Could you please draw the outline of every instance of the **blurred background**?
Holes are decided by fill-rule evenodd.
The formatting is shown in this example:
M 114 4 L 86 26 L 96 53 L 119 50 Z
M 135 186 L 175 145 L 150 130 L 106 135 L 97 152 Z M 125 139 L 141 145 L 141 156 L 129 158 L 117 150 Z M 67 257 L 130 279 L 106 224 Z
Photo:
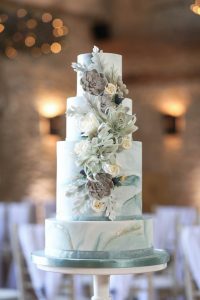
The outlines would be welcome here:
M 134 138 L 143 141 L 143 209 L 145 213 L 155 214 L 156 223 L 162 231 L 155 233 L 157 246 L 163 247 L 169 250 L 172 256 L 173 271 L 169 277 L 161 282 L 159 288 L 146 277 L 146 298 L 154 286 L 154 299 L 168 299 L 170 291 L 174 293 L 171 299 L 187 296 L 184 287 L 183 271 L 180 283 L 180 289 L 176 289 L 174 280 L 176 276 L 174 253 L 179 259 L 179 272 L 184 265 L 176 238 L 181 236 L 181 225 L 193 225 L 197 228 L 200 203 L 200 161 L 199 157 L 200 135 L 200 0 L 120 0 L 64 0 L 1 0 L 0 6 L 0 188 L 0 249 L 1 253 L 0 262 L 1 266 L 0 285 L 3 289 L 19 289 L 20 285 L 14 276 L 14 263 L 12 239 L 12 225 L 22 223 L 43 223 L 44 219 L 55 212 L 56 154 L 55 149 L 57 141 L 65 138 L 65 121 L 66 99 L 76 94 L 76 76 L 71 67 L 71 62 L 76 60 L 77 54 L 91 52 L 94 44 L 105 52 L 120 53 L 123 57 L 123 78 L 130 91 L 129 97 L 133 99 L 133 110 L 137 114 L 139 130 Z M 142 299 L 141 296 L 118 296 L 114 284 L 113 299 Z M 198 289 L 198 282 L 190 286 L 189 296 L 195 297 L 192 292 L 194 286 Z M 158 289 L 168 291 L 162 296 L 155 293 Z M 90 288 L 90 282 L 82 283 L 80 278 L 76 282 Z M 16 298 L 2 298 L 0 289 L 0 299 L 18 299 Z M 167 240 L 170 225 L 171 234 Z M 31 299 L 29 294 L 24 299 Z

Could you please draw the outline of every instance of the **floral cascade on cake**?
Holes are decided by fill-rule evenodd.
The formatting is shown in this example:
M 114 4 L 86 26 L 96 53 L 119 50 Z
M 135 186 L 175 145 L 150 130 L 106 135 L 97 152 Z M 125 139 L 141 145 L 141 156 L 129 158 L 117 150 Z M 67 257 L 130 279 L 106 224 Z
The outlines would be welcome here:
M 119 258 L 151 255 L 153 248 L 152 219 L 142 217 L 142 142 L 132 141 L 132 135 L 138 128 L 136 124 L 136 115 L 132 113 L 132 100 L 127 98 L 128 90 L 122 79 L 122 58 L 119 54 L 105 53 L 94 46 L 92 53 L 78 55 L 78 63 L 72 63 L 72 67 L 77 73 L 77 96 L 67 99 L 67 139 L 57 143 L 57 211 L 55 219 L 46 219 L 45 249 L 46 255 L 62 258 L 76 257 L 83 258 L 103 258 L 112 257 Z
M 85 92 L 85 97 L 88 107 L 85 111 L 79 108 L 72 107 L 68 111 L 68 116 L 75 116 L 81 130 L 81 141 L 77 142 L 74 149 L 77 164 L 82 168 L 81 172 L 81 177 L 78 177 L 76 181 L 70 185 L 67 191 L 67 195 L 77 193 L 77 198 L 75 210 L 79 212 L 84 212 L 89 205 L 96 212 L 102 212 L 111 220 L 115 219 L 117 208 L 120 209 L 117 202 L 112 192 L 115 188 L 121 185 L 122 181 L 126 180 L 137 180 L 134 175 L 128 177 L 120 176 L 120 166 L 117 162 L 117 154 L 131 148 L 132 144 L 131 134 L 137 130 L 135 123 L 137 117 L 129 112 L 129 108 L 122 105 L 125 95 L 129 93 L 126 87 L 114 66 L 109 71 L 105 72 L 103 59 L 101 57 L 102 52 L 95 46 L 92 53 L 91 63 L 88 66 L 77 63 L 72 64 L 73 69 L 82 74 L 80 82 L 82 87 Z M 79 192 L 83 191 L 83 195 Z

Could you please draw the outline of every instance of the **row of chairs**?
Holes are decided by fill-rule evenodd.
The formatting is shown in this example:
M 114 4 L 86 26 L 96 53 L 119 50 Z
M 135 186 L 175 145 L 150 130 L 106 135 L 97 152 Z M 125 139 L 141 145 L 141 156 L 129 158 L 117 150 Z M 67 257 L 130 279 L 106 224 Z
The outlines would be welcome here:
M 24 225 L 17 225 L 13 227 L 12 236 L 12 250 L 14 258 L 15 263 L 17 278 L 17 285 L 19 292 L 20 296 L 20 300 L 38 300 L 53 299 L 62 300 L 66 299 L 71 300 L 75 299 L 74 292 L 74 281 L 72 276 L 68 275 L 64 275 L 41 271 L 32 263 L 31 258 L 31 252 L 44 248 L 44 226 L 40 224 L 28 224 Z
M 56 201 L 48 202 L 44 205 L 39 205 L 27 200 L 19 203 L 15 202 L 10 203 L 0 202 L 0 287 L 5 286 L 12 288 L 16 287 L 15 279 L 13 275 L 13 268 L 11 250 L 11 232 L 13 225 L 18 224 L 18 225 L 27 224 L 35 224 L 39 222 L 44 223 L 44 219 L 55 215 L 55 211 L 56 207 L 54 202 Z
M 198 212 L 195 208 L 185 207 L 157 207 L 153 215 L 155 222 L 155 247 L 166 249 L 171 255 L 171 261 L 167 270 L 153 274 L 141 275 L 116 276 L 111 278 L 111 291 L 115 300 L 123 300 L 127 298 L 131 300 L 136 299 L 142 299 L 155 300 L 168 299 L 171 294 L 171 300 L 181 295 L 185 294 L 188 300 L 194 300 L 199 294 L 200 283 L 197 282 L 198 274 L 197 267 L 200 262 L 200 257 L 197 256 L 198 250 L 197 236 L 200 235 L 200 227 L 197 225 L 199 221 Z M 18 281 L 17 286 L 20 292 L 20 299 L 59 299 L 68 294 L 68 298 L 82 300 L 82 294 L 89 295 L 91 292 L 91 278 L 75 277 L 70 276 L 58 277 L 61 275 L 45 273 L 36 269 L 30 261 L 30 252 L 44 247 L 44 225 L 31 225 L 26 223 L 32 223 L 34 213 L 29 214 L 31 221 L 21 215 L 24 208 L 20 210 L 20 206 L 32 206 L 32 204 L 23 203 L 21 204 L 14 204 L 16 211 L 16 215 L 14 214 L 13 222 L 9 219 L 7 214 L 7 221 L 10 220 L 8 232 L 12 246 Z M 193 236 L 193 245 L 196 245 L 196 254 L 195 259 L 187 259 L 194 255 L 192 246 L 190 248 L 190 234 L 195 227 L 196 232 Z M 47 217 L 55 212 L 49 209 L 49 215 L 43 215 Z M 16 223 L 17 215 L 20 216 L 20 221 Z M 11 272 L 13 275 L 13 267 Z M 187 247 L 182 245 L 189 245 Z M 18 223 L 18 226 L 14 225 Z
M 196 243 L 200 245 L 200 231 L 199 218 L 199 214 L 197 209 L 193 207 L 160 206 L 155 209 L 154 218 L 154 226 L 155 244 L 156 248 L 166 249 L 170 253 L 171 259 L 167 269 L 163 271 L 152 274 L 135 276 L 133 277 L 132 286 L 129 298 L 132 300 L 134 295 L 139 295 L 135 299 L 155 300 L 180 299 L 194 300 L 196 296 L 200 294 L 196 287 L 194 274 L 194 270 L 191 269 L 191 263 L 188 257 L 194 257 L 194 249 L 192 245 Z M 196 257 L 192 260 L 199 277 L 200 279 L 200 267 L 198 272 L 196 267 L 200 264 L 200 252 L 196 251 Z M 189 239 L 189 235 L 184 232 L 192 232 L 195 230 L 196 234 L 194 237 L 194 243 Z M 185 251 L 185 245 L 187 245 L 187 254 Z M 183 241 L 182 236 L 186 236 Z M 198 264 L 194 262 L 198 260 Z
M 13 203 L 0 203 L 0 288 L 0 299 L 7 300 L 37 300 L 52 299 L 56 300 L 67 299 L 82 299 L 80 295 L 84 295 L 86 296 L 90 294 L 91 280 L 87 277 L 76 277 L 40 271 L 32 264 L 30 253 L 35 250 L 44 248 L 44 219 L 50 217 L 55 216 L 55 202 L 48 203 L 44 205 L 39 206 L 33 203 L 25 201 L 27 202 Z M 75 291 L 78 298 L 75 298 L 74 290 Z M 38 224 L 38 219 L 42 223 Z

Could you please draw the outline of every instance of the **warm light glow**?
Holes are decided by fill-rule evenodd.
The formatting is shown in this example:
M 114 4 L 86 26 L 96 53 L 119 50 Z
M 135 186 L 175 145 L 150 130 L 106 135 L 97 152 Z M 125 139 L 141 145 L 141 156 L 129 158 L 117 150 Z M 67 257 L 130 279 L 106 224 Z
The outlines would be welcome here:
M 55 42 L 51 44 L 51 51 L 56 54 L 60 52 L 62 49 L 61 45 L 59 43 Z
M 60 37 L 65 35 L 68 34 L 69 30 L 67 27 L 64 26 L 60 28 L 54 28 L 53 31 L 53 35 L 56 37 Z
M 15 48 L 11 47 L 7 47 L 5 53 L 6 51 L 6 55 L 7 57 L 12 59 L 16 57 L 17 55 L 17 50 Z
M 164 141 L 164 145 L 166 150 L 170 150 L 170 152 L 173 151 L 175 152 L 180 150 L 182 146 L 182 140 L 180 136 L 176 135 L 175 136 L 171 135 L 166 135 Z
M 61 28 L 54 28 L 53 30 L 53 34 L 56 38 L 57 37 L 63 36 L 63 29 Z
M 53 20 L 52 24 L 54 28 L 59 28 L 63 26 L 63 21 L 60 19 L 57 18 Z
M 156 95 L 154 96 L 155 98 L 153 105 L 159 111 L 163 114 L 172 116 L 176 117 L 180 117 L 184 115 L 190 102 L 190 95 L 187 89 L 188 88 L 182 88 L 176 87 L 178 88 L 168 88 L 164 89 Z
M 50 45 L 47 43 L 43 43 L 41 47 L 41 49 L 42 53 L 46 54 L 50 53 Z
M 42 16 L 42 21 L 45 23 L 51 22 L 52 20 L 52 15 L 49 13 L 44 13 Z
M 48 102 L 50 103 L 46 102 L 48 103 L 44 103 L 43 108 L 43 115 L 48 118 L 50 118 L 56 116 L 58 113 L 58 108 L 56 103 L 54 102 Z
M 197 5 L 193 5 L 192 10 L 195 14 L 198 14 L 199 12 L 199 6 Z
M 37 25 L 37 21 L 34 19 L 29 19 L 26 24 L 29 29 L 34 29 Z
M 0 33 L 2 33 L 4 31 L 5 27 L 3 24 L 0 24 Z
M 37 106 L 38 110 L 40 115 L 46 118 L 51 118 L 57 116 L 61 114 L 63 114 L 64 110 L 65 110 L 64 103 L 61 99 L 57 99 L 47 98 L 46 99 L 38 101 Z
M 200 0 L 196 0 L 194 4 L 190 5 L 190 9 L 191 9 L 193 13 L 200 15 Z
M 17 10 L 17 16 L 20 18 L 25 17 L 27 15 L 27 11 L 25 9 L 21 8 Z
M 168 101 L 162 103 L 161 106 L 161 111 L 166 114 L 176 117 L 182 116 L 185 112 L 186 109 L 184 105 L 183 104 L 183 103 L 177 101 L 177 102 L 172 100 L 168 100 Z
M 6 55 L 8 58 L 13 59 L 17 56 L 17 52 L 15 48 L 11 47 L 7 47 L 5 51 Z
M 28 47 L 32 47 L 35 43 L 36 41 L 34 37 L 32 36 L 27 36 L 25 39 L 25 45 Z

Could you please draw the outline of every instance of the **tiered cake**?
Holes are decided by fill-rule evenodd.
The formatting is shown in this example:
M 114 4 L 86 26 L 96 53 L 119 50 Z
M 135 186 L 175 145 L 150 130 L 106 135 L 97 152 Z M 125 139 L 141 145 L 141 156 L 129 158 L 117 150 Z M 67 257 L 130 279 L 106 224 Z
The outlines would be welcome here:
M 132 100 L 126 97 L 128 90 L 122 79 L 122 58 L 120 54 L 104 53 L 94 46 L 92 54 L 82 54 L 78 56 L 78 62 L 71 65 L 77 73 L 77 96 L 67 99 L 67 139 L 57 143 L 57 214 L 55 219 L 46 219 L 45 252 L 47 256 L 62 258 L 76 257 L 81 258 L 118 258 L 135 257 L 149 255 L 153 250 L 153 240 L 152 219 L 142 217 L 142 142 L 132 141 L 132 134 L 137 130 L 136 121 L 136 116 L 132 114 Z

